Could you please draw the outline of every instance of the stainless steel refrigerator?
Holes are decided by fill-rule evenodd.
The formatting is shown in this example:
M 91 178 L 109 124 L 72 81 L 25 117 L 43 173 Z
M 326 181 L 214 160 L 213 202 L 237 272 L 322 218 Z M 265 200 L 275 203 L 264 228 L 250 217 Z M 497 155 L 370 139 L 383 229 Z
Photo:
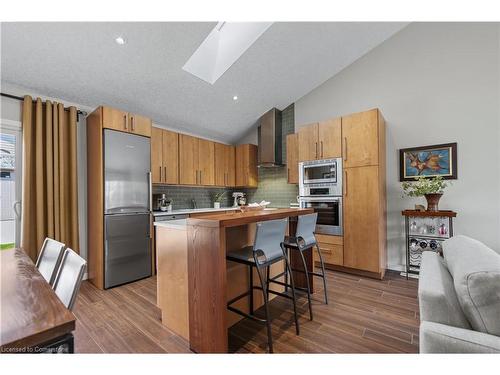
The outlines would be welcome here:
M 104 129 L 104 136 L 104 280 L 104 287 L 108 288 L 143 278 L 151 276 L 150 212 L 151 206 L 150 139 L 145 137 L 112 130 Z

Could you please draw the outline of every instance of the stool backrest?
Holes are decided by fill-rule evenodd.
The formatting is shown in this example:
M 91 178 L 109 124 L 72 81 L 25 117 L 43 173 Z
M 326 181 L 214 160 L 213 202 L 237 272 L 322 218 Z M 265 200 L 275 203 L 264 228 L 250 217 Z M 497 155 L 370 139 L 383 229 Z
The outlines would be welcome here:
M 54 280 L 61 261 L 62 259 L 65 247 L 65 244 L 62 243 L 47 237 L 44 241 L 37 260 L 36 265 L 39 271 L 49 284 L 53 287 Z
M 253 248 L 253 252 L 262 252 L 266 259 L 267 260 L 273 259 L 283 254 L 281 244 L 284 240 L 286 228 L 288 222 L 288 218 L 283 219 L 267 221 L 257 223 L 257 226 Z
M 68 248 L 64 253 L 59 270 L 56 276 L 53 289 L 60 299 L 68 309 L 72 309 L 76 299 L 85 271 L 87 262 L 75 252 Z
M 296 236 L 298 245 L 302 248 L 310 246 L 316 244 L 316 239 L 314 235 L 318 213 L 313 213 L 313 214 L 303 215 L 298 217 L 298 222 L 296 232 Z

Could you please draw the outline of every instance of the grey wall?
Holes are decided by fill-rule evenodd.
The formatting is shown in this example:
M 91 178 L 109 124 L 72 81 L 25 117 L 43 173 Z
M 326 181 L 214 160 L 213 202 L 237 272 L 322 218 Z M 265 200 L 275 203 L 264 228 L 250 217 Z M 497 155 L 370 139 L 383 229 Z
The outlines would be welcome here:
M 381 109 L 387 122 L 387 159 L 388 263 L 390 268 L 399 269 L 404 263 L 403 222 L 400 211 L 424 200 L 402 199 L 398 171 L 398 148 L 453 142 L 458 142 L 458 180 L 446 191 L 439 208 L 457 210 L 455 232 L 476 238 L 500 252 L 500 126 L 499 122 L 500 84 L 500 57 L 499 24 L 449 23 L 416 23 L 410 25 L 295 103 L 295 118 L 296 128 L 303 124 L 377 107 Z

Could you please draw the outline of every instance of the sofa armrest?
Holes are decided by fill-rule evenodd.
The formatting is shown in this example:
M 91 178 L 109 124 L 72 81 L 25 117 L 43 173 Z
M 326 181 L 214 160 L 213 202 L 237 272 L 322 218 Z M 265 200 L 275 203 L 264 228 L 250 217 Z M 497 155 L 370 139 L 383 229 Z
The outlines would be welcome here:
M 455 327 L 433 322 L 423 321 L 420 326 L 420 353 L 500 353 L 500 337 L 471 330 Z

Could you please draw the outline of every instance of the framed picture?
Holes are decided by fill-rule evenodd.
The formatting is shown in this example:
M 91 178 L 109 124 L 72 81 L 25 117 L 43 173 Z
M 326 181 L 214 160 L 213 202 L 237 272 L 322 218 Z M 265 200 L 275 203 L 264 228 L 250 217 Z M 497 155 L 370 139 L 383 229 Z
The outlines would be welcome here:
M 457 179 L 457 143 L 442 144 L 429 146 L 401 149 L 399 150 L 400 162 L 400 181 L 410 181 L 417 177 L 422 176 L 429 177 L 440 176 L 446 179 Z

